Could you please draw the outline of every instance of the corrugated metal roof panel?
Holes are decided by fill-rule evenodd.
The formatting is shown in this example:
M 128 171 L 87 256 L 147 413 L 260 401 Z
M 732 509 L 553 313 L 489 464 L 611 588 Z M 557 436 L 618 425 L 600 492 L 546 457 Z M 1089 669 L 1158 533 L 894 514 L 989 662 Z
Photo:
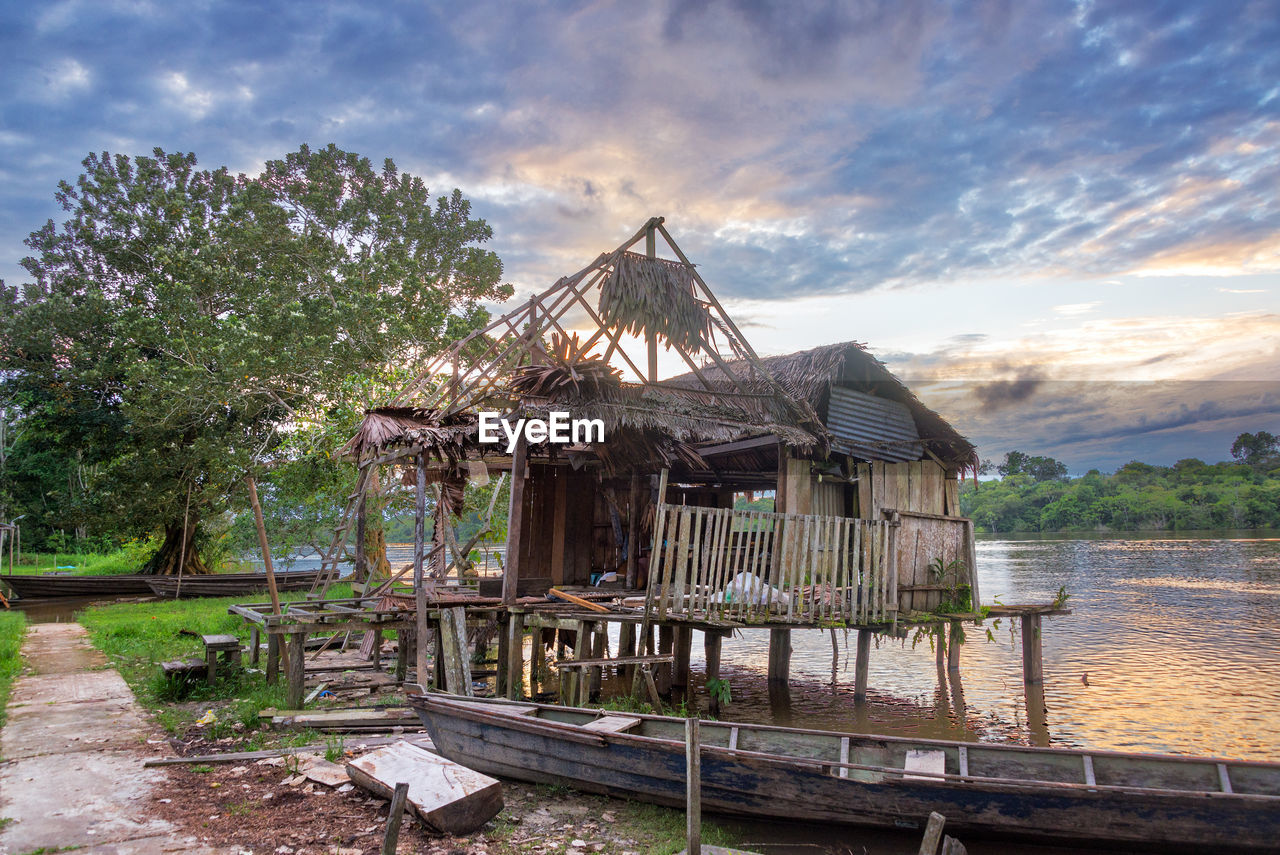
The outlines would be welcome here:
M 916 426 L 909 409 L 901 403 L 838 386 L 832 386 L 826 425 L 845 451 L 863 459 L 895 462 L 920 460 L 924 453 Z

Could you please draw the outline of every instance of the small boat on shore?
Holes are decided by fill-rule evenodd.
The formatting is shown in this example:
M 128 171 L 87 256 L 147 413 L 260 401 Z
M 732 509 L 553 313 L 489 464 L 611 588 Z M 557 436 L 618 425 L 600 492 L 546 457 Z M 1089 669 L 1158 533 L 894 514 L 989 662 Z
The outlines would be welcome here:
M 1178 756 L 1028 747 L 844 733 L 705 720 L 701 725 L 703 810 L 730 815 L 893 828 L 922 828 L 932 810 L 946 815 L 948 830 L 977 835 L 1010 836 L 1041 842 L 1097 843 L 1169 851 L 1274 851 L 1280 838 L 1280 764 Z M 449 759 L 490 775 L 567 786 L 595 793 L 677 807 L 685 804 L 684 719 L 427 693 L 409 697 L 439 752 Z
M 238 596 L 267 590 L 267 578 L 265 573 L 236 573 L 182 576 L 157 576 L 147 577 L 148 591 L 162 598 L 173 598 Z M 278 572 L 274 574 L 278 591 L 296 591 L 310 589 L 319 576 L 320 570 Z
M 64 597 L 101 597 L 151 595 L 147 582 L 154 577 L 140 574 L 94 575 L 47 574 L 41 575 L 7 574 L 0 577 L 17 595 L 25 599 Z

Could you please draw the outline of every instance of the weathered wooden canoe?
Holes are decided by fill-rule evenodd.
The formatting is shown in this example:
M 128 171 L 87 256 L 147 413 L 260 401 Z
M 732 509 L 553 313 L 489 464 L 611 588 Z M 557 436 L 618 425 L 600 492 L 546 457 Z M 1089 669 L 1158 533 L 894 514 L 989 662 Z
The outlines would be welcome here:
M 25 599 L 56 597 L 86 597 L 145 596 L 152 594 L 147 582 L 152 576 L 133 574 L 95 576 L 87 575 L 33 575 L 13 574 L 0 577 L 16 594 Z
M 923 827 L 931 810 L 946 815 L 948 830 L 975 835 L 1013 836 L 1045 842 L 1106 843 L 1168 851 L 1272 850 L 1280 844 L 1280 764 L 913 739 L 708 721 L 701 724 L 703 810 L 754 817 L 899 828 Z M 684 719 L 427 694 L 409 698 L 443 756 L 489 775 L 547 783 L 677 807 L 685 803 Z
M 237 596 L 267 590 L 266 573 L 237 573 L 233 574 L 220 574 L 183 576 L 180 584 L 177 576 L 164 576 L 148 577 L 149 591 L 160 597 L 171 598 Z M 277 590 L 282 591 L 308 590 L 318 578 L 319 570 L 279 572 L 275 574 Z

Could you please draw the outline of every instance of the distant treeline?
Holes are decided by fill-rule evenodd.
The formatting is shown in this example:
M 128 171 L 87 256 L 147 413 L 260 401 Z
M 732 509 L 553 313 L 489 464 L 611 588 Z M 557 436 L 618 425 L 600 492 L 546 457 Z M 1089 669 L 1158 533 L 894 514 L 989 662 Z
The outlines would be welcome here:
M 1134 461 L 1107 475 L 1095 469 L 1078 478 L 1066 477 L 1066 467 L 1051 459 L 1011 452 L 999 468 L 1000 480 L 965 483 L 961 491 L 961 509 L 984 532 L 1109 530 L 1113 531 L 1280 528 L 1280 461 L 1277 457 L 1275 438 L 1266 433 L 1241 435 L 1231 449 L 1236 460 L 1211 464 L 1197 459 L 1183 459 L 1171 466 L 1156 466 Z M 1259 444 L 1253 441 L 1260 437 L 1271 441 Z

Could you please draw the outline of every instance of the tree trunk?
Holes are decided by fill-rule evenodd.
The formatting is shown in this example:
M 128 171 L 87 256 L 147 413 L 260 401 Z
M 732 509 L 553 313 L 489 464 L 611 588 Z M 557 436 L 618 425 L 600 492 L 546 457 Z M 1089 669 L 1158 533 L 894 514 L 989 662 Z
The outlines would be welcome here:
M 184 539 L 183 524 L 178 522 L 165 525 L 165 537 L 160 549 L 144 566 L 139 572 L 143 574 L 168 575 L 177 575 L 180 561 L 179 554 L 183 548 Z M 182 568 L 182 575 L 206 575 L 213 572 L 199 556 L 195 543 L 197 527 L 197 522 L 191 520 L 185 533 L 185 562 Z
M 386 556 L 386 544 L 381 512 L 369 515 L 366 525 L 365 540 L 365 554 L 370 580 L 382 580 L 388 578 L 391 574 L 392 569 Z

